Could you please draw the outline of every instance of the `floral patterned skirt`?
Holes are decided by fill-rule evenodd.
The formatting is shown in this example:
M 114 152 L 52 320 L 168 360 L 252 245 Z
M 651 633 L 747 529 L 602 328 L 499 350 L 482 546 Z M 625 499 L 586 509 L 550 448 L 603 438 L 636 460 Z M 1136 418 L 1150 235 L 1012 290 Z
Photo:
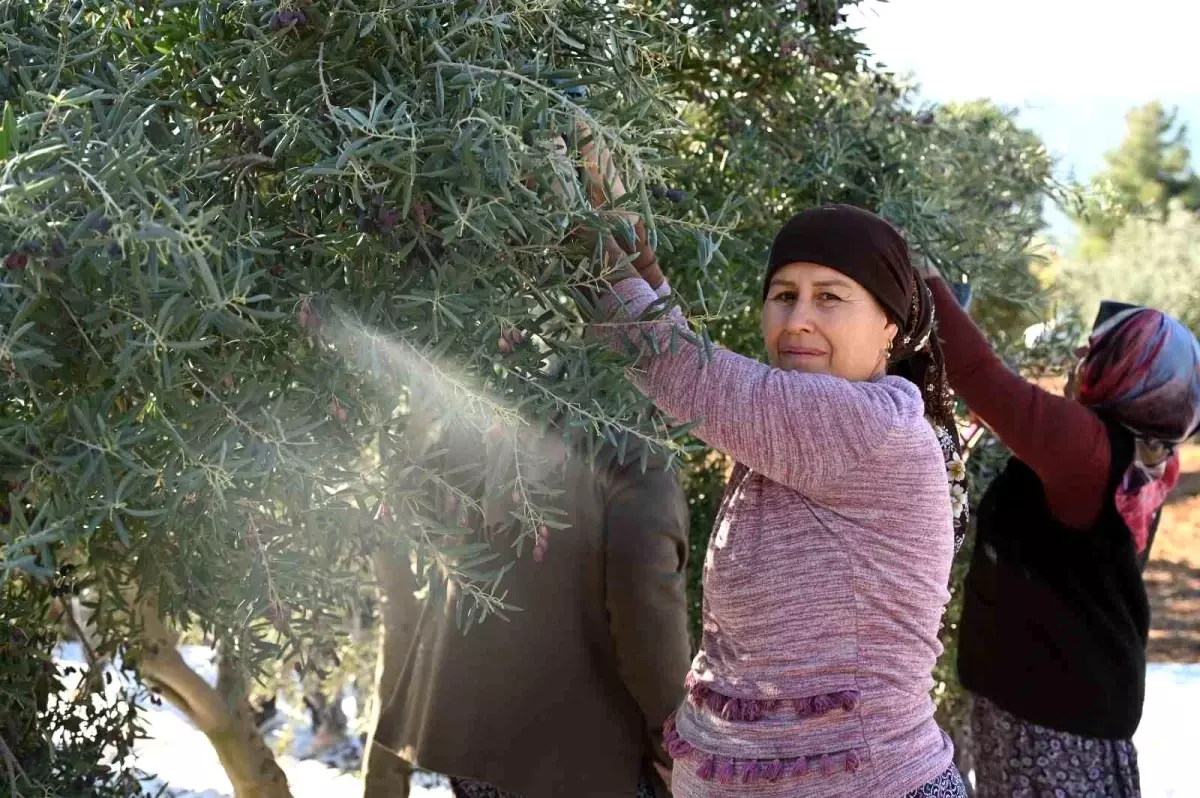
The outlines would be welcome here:
M 939 778 L 908 794 L 904 798 L 967 798 L 967 793 L 965 785 L 958 770 L 952 764 Z
M 977 798 L 1141 798 L 1136 751 L 1132 741 L 1093 739 L 1051 729 L 1027 722 L 1001 709 L 986 699 L 974 695 L 971 721 L 975 745 Z

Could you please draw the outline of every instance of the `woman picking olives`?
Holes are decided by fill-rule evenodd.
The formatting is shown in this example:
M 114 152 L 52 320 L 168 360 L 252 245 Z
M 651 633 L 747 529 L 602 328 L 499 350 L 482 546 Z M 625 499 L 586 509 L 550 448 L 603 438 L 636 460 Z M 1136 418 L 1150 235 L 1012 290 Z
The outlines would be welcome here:
M 979 796 L 1084 795 L 1111 798 L 1140 795 L 1140 779 L 1133 737 L 1143 710 L 1150 611 L 1143 575 L 1163 505 L 1180 476 L 1179 446 L 1200 427 L 1200 343 L 1182 323 L 1157 309 L 1105 301 L 1063 396 L 1053 395 L 1009 370 L 933 270 L 929 282 L 939 313 L 950 381 L 969 408 L 1014 454 L 981 499 L 974 554 L 964 587 L 958 666 L 962 684 L 973 694 L 972 725 Z
M 956 540 L 947 470 L 957 441 L 928 289 L 912 267 L 904 238 L 886 221 L 857 207 L 833 206 L 806 211 L 789 220 L 774 238 L 763 282 L 762 332 L 769 364 L 717 348 L 704 360 L 686 336 L 686 322 L 677 309 L 652 319 L 643 315 L 670 293 L 639 221 L 637 243 L 624 252 L 611 237 L 604 244 L 610 262 L 619 263 L 603 305 L 609 316 L 594 328 L 619 350 L 634 346 L 644 355 L 628 373 L 635 385 L 673 418 L 696 422 L 695 435 L 737 460 L 713 532 L 705 561 L 702 647 L 687 677 L 689 696 L 667 724 L 666 741 L 673 760 L 672 788 L 676 798 L 740 796 L 965 796 L 949 740 L 934 721 L 931 671 L 942 649 L 937 637 Z M 592 155 L 591 181 L 601 180 Z

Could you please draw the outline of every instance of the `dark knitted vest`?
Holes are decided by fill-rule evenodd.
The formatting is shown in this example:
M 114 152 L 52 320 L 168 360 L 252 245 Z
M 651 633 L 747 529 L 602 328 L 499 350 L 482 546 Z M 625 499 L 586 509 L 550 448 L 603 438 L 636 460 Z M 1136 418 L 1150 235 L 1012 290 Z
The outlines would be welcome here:
M 978 513 L 977 542 L 965 585 L 964 606 L 959 635 L 959 674 L 964 686 L 1018 717 L 1042 726 L 1094 738 L 1130 739 L 1142 718 L 1150 606 L 1141 575 L 1159 519 L 1155 517 L 1146 551 L 1138 557 L 1130 532 L 1114 505 L 1115 490 L 1134 453 L 1134 437 L 1123 428 L 1107 422 L 1112 460 L 1103 511 L 1093 528 L 1085 531 L 1068 528 L 1051 515 L 1040 479 L 1022 462 L 1014 457 L 984 495 Z

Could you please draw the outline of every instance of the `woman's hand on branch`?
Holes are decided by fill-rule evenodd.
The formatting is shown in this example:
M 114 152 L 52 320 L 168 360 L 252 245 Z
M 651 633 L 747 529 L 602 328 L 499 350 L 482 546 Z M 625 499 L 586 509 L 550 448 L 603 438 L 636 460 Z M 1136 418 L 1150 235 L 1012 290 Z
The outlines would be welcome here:
M 592 206 L 601 213 L 615 199 L 627 193 L 623 180 L 616 167 L 610 150 L 601 138 L 594 136 L 585 128 L 581 128 L 579 134 L 586 142 L 581 148 L 584 176 L 585 191 Z M 606 235 L 606 239 L 613 239 L 612 243 L 605 241 L 606 260 L 611 260 L 617 251 L 611 248 L 614 243 L 626 257 L 637 273 L 653 288 L 657 288 L 663 283 L 664 277 L 653 248 L 649 244 L 645 223 L 637 214 L 617 210 L 614 214 L 628 222 L 634 233 L 634 241 L 624 241 L 615 236 Z

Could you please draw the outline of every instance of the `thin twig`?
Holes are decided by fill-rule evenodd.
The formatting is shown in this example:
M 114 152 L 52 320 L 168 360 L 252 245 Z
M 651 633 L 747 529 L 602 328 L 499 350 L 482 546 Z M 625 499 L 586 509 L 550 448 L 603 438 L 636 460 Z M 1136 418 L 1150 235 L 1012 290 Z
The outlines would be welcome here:
M 271 603 L 272 621 L 274 625 L 282 631 L 287 625 L 283 614 L 284 606 L 279 596 L 270 567 L 267 555 L 253 512 L 247 514 L 248 533 L 254 544 L 264 572 L 269 599 Z
M 76 170 L 81 177 L 87 182 L 93 185 L 95 189 L 99 192 L 104 199 L 106 204 L 116 213 L 119 215 L 121 209 L 119 205 L 108 192 L 98 179 L 92 175 L 79 164 L 69 159 L 63 158 L 62 162 Z
M 29 777 L 25 772 L 13 753 L 2 735 L 0 735 L 0 755 L 2 755 L 10 784 L 13 798 L 22 798 L 22 794 L 18 789 L 18 777 L 27 783 L 30 783 Z
M 607 425 L 620 428 L 625 433 L 630 434 L 646 443 L 663 447 L 669 450 L 682 453 L 685 447 L 674 440 L 664 440 L 639 431 L 631 427 L 615 423 L 609 419 L 603 418 L 587 410 L 581 405 L 561 397 L 535 379 L 528 376 L 521 372 L 506 368 L 505 371 L 550 398 L 552 402 L 585 418 L 597 425 Z
M 258 153 L 248 153 L 218 160 L 209 164 L 205 164 L 202 168 L 210 168 L 216 171 L 221 172 L 234 168 L 247 167 L 274 167 L 276 163 L 275 159 Z
M 60 297 L 60 303 L 79 331 L 83 339 L 96 357 L 101 363 L 105 363 L 106 359 L 101 355 L 87 334 L 76 316 L 72 311 L 66 300 Z
M 70 601 L 68 601 L 64 613 L 67 617 L 67 621 L 72 630 L 78 637 L 84 649 L 90 665 L 96 665 L 107 659 L 99 657 L 91 643 L 85 631 L 79 623 L 73 611 Z
M 474 74 L 482 74 L 520 82 L 556 99 L 576 113 L 604 135 L 612 139 L 614 143 L 620 143 L 620 139 L 589 112 L 587 108 L 574 102 L 564 94 L 541 84 L 519 73 L 508 70 L 496 69 L 468 63 L 445 61 L 437 61 L 430 65 L 435 68 L 443 68 L 459 70 Z M 621 148 L 626 149 L 622 143 Z
M 324 75 L 324 68 L 323 64 L 324 54 L 324 42 L 320 42 L 318 52 L 318 63 L 317 61 L 319 83 L 322 93 L 328 115 L 335 126 L 341 127 L 334 112 L 334 108 L 331 101 L 328 87 Z

